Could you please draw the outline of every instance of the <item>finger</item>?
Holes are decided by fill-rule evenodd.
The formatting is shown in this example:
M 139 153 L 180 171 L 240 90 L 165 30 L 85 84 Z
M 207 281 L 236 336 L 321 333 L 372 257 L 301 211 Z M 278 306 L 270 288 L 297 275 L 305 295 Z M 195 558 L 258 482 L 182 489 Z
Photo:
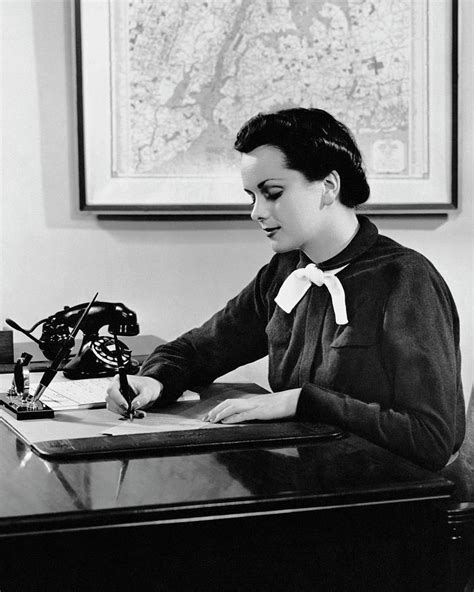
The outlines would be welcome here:
M 110 404 L 110 407 L 126 405 L 127 403 L 125 399 L 122 395 L 120 391 L 112 386 L 107 389 L 107 393 L 105 399 L 108 409 Z
M 229 406 L 223 409 L 217 413 L 212 421 L 215 423 L 221 422 L 222 421 L 226 418 L 234 415 L 242 411 L 242 409 L 237 409 L 239 408 L 233 405 L 229 405 Z
M 112 410 L 121 409 L 120 413 L 129 409 L 129 403 L 118 388 L 114 385 L 111 385 L 108 390 L 108 394 L 105 401 L 109 404 L 106 406 Z M 150 397 L 146 395 L 142 394 L 138 396 L 135 396 L 136 391 L 131 384 L 130 386 L 129 396 L 133 397 L 131 404 L 133 410 L 141 408 L 149 402 Z
M 150 407 L 159 397 L 162 391 L 163 385 L 158 381 L 150 377 L 136 376 L 129 376 L 129 385 L 136 395 L 132 402 L 132 409 L 146 408 Z
M 156 398 L 153 393 L 143 393 L 143 392 L 136 396 L 133 400 L 131 404 L 132 410 L 135 411 L 139 409 L 144 409 L 153 402 Z
M 106 391 L 107 394 L 112 396 L 115 394 L 120 394 L 120 385 L 118 380 L 117 380 L 115 376 L 110 383 L 108 385 Z
M 215 418 L 218 412 L 230 404 L 230 401 L 226 400 L 225 400 L 208 411 L 205 417 L 209 418 L 206 420 L 210 421 Z
M 213 423 L 219 421 L 221 417 L 225 417 L 229 410 L 234 407 L 234 401 L 227 401 L 220 404 L 211 410 L 208 414 L 208 421 L 213 422 Z
M 255 410 L 255 405 L 247 400 L 247 401 L 240 400 L 236 401 L 234 400 L 228 407 L 223 410 L 216 416 L 215 421 L 217 422 L 221 421 L 222 423 L 226 418 L 246 412 L 249 413 Z
M 120 415 L 124 414 L 127 410 L 128 409 L 128 405 L 124 402 L 122 403 L 118 402 L 114 399 L 112 399 L 108 398 L 107 400 L 106 398 L 106 408 L 110 411 L 114 413 L 116 413 Z
M 253 409 L 251 409 L 231 415 L 222 420 L 221 423 L 226 424 L 230 424 L 239 423 L 251 420 L 256 419 L 255 415 L 256 415 Z
M 221 402 L 210 409 L 209 413 L 218 412 L 222 409 L 229 405 L 229 404 L 233 403 L 234 400 L 232 399 L 225 399 L 225 400 Z

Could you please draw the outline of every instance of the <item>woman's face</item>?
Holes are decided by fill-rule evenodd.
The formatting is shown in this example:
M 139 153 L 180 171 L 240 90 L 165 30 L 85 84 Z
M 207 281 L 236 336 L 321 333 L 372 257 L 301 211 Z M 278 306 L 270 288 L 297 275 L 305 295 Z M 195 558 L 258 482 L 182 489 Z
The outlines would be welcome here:
M 253 207 L 250 217 L 259 224 L 268 237 L 275 252 L 285 252 L 296 249 L 300 249 L 310 256 L 320 242 L 324 233 L 324 215 L 322 209 L 322 196 L 324 188 L 324 181 L 309 182 L 301 172 L 286 168 L 284 155 L 279 149 L 272 146 L 264 145 L 242 155 L 241 168 L 244 190 L 252 197 Z

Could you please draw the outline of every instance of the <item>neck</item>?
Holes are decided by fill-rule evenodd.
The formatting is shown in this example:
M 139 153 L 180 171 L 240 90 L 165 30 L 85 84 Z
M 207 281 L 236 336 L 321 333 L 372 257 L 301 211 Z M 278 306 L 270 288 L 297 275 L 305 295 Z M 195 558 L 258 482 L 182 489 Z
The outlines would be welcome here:
M 357 233 L 359 225 L 354 209 L 341 206 L 336 216 L 329 216 L 324 226 L 324 230 L 318 235 L 312 243 L 303 249 L 303 252 L 316 264 L 323 262 L 335 256 L 343 250 L 352 240 Z

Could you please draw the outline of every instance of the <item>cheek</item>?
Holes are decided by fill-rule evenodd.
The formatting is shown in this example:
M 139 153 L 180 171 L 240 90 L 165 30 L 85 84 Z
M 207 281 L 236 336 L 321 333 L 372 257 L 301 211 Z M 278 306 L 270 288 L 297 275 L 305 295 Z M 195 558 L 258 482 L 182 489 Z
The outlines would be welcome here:
M 301 212 L 301 218 L 306 227 L 311 227 L 316 228 L 321 218 L 320 213 L 320 208 L 319 206 L 320 202 L 314 194 L 313 196 L 305 202 L 305 206 Z
M 281 212 L 279 216 L 278 215 L 278 219 L 282 224 L 286 235 L 287 234 L 292 235 L 301 233 L 303 221 L 301 217 L 299 212 L 289 211 Z
M 308 205 L 310 204 L 306 204 L 305 203 L 306 207 L 301 207 L 293 211 L 292 220 L 295 227 L 299 228 L 301 232 L 305 232 L 310 230 L 314 227 L 316 218 L 315 215 L 314 208 Z
M 284 201 L 277 201 L 273 203 L 274 215 L 285 225 L 285 230 L 305 234 L 313 229 L 317 225 L 318 215 L 318 199 L 314 192 L 288 196 L 288 199 Z

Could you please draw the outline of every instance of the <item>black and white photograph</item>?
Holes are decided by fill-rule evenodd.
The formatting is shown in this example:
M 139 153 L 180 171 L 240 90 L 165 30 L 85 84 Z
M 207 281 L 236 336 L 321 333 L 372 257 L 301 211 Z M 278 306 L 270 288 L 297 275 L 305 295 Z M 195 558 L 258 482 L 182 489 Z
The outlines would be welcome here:
M 0 0 L 1 59 L 0 157 L 0 592 L 474 592 L 474 305 L 473 0 Z

